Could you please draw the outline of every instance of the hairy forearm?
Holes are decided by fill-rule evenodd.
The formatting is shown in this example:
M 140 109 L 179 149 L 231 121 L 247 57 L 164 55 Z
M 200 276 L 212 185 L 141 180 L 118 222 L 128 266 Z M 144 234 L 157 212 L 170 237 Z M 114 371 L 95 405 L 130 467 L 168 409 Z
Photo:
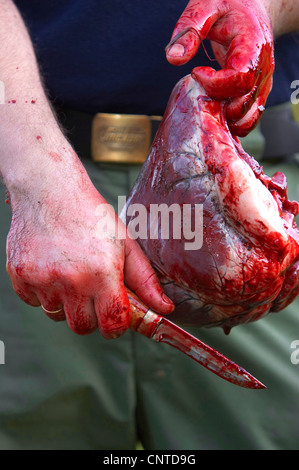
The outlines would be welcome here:
M 277 37 L 287 33 L 294 32 L 299 30 L 299 0 L 264 0 L 267 10 L 269 11 L 272 22 L 274 37 Z
M 0 0 L 0 79 L 4 85 L 5 95 L 5 100 L 0 106 L 0 168 L 3 180 L 10 193 L 15 194 L 19 192 L 28 193 L 39 185 L 40 191 L 55 179 L 57 182 L 57 160 L 64 160 L 64 165 L 58 170 L 60 177 L 73 171 L 74 155 L 57 122 L 43 88 L 34 52 L 28 32 L 18 11 L 11 0 Z

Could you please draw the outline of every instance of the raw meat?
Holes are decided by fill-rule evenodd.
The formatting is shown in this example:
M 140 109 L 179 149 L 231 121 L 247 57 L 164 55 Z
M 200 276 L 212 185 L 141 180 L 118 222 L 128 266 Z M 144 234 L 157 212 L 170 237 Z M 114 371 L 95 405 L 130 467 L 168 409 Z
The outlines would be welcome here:
M 137 239 L 156 270 L 166 293 L 175 303 L 176 309 L 168 318 L 183 325 L 222 326 L 227 334 L 233 326 L 259 319 L 269 312 L 283 309 L 297 296 L 299 289 L 299 231 L 294 220 L 299 211 L 299 203 L 288 200 L 286 177 L 281 173 L 277 173 L 270 178 L 264 174 L 261 166 L 243 150 L 238 139 L 231 135 L 225 120 L 225 102 L 211 100 L 198 83 L 188 76 L 180 81 L 173 90 L 165 114 L 150 152 L 127 202 L 125 217 L 135 239 L 139 235 Z M 177 211 L 170 225 L 169 240 L 161 224 L 156 227 L 152 209 L 164 203 L 169 208 L 173 204 Z M 192 214 L 192 224 L 187 237 L 180 223 L 182 236 L 178 237 L 175 231 L 179 218 L 185 222 L 183 207 L 187 208 L 186 214 Z M 135 203 L 146 207 L 146 217 L 141 220 L 141 214 L 135 211 Z M 196 224 L 193 246 L 189 238 Z

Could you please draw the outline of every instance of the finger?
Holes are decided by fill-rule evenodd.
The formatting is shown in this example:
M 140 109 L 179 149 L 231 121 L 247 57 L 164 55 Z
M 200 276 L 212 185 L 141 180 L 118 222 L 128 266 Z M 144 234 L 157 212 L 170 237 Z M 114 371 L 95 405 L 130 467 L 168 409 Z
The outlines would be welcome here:
M 259 106 L 264 106 L 272 87 L 272 74 L 270 73 L 264 77 L 264 79 L 259 81 L 251 91 L 251 92 L 244 96 L 235 100 L 227 106 L 226 111 L 226 116 L 228 121 L 237 121 L 244 117 L 258 97 L 259 101 Z
M 165 48 L 167 60 L 173 65 L 183 65 L 185 64 L 194 57 L 199 47 L 201 40 L 196 30 L 192 29 L 188 29 L 181 32 L 176 35 Z
M 190 1 L 188 5 L 178 21 L 176 25 L 170 42 L 166 47 L 166 57 L 169 62 L 174 65 L 182 65 L 186 63 L 194 57 L 202 40 L 206 38 L 211 28 L 219 17 L 219 13 L 217 10 L 207 7 L 201 7 L 198 2 L 194 5 L 194 1 Z
M 89 334 L 97 330 L 98 326 L 98 323 L 96 315 L 92 298 L 80 296 L 81 295 L 72 294 L 68 298 L 64 300 L 64 310 L 66 317 L 67 322 L 69 326 L 72 331 L 79 335 L 84 335 Z
M 259 87 L 259 82 L 273 73 L 274 67 L 274 61 L 272 40 L 267 41 L 265 37 L 261 33 L 257 34 L 256 41 L 252 40 L 251 35 L 247 34 L 237 34 L 231 41 L 228 47 L 213 44 L 213 50 L 218 61 L 223 68 L 217 71 L 209 67 L 196 67 L 192 72 L 192 77 L 200 83 L 211 98 L 220 100 L 235 98 L 250 93 L 255 86 Z
M 217 61 L 221 68 L 225 68 L 226 59 L 228 50 L 228 47 L 219 43 L 212 41 L 211 40 L 211 45 L 214 55 L 216 61 Z
M 248 70 L 253 69 L 258 69 L 260 65 L 266 71 L 273 59 L 273 34 L 268 15 L 261 11 L 251 11 L 245 6 L 240 5 L 235 11 L 230 11 L 224 12 L 221 18 L 213 27 L 209 35 L 214 54 L 222 69 L 223 68 L 238 70 L 244 73 Z M 270 63 L 263 63 L 267 61 Z
M 222 69 L 217 71 L 210 67 L 197 67 L 192 70 L 191 76 L 194 80 L 198 81 L 212 99 L 219 100 L 229 99 L 239 97 L 251 91 L 255 83 L 256 77 L 254 71 L 244 73 L 231 69 Z
M 256 83 L 250 93 L 232 101 L 227 107 L 226 112 L 226 116 L 228 121 L 237 121 L 243 118 L 257 98 L 259 96 L 259 106 L 264 106 L 266 102 L 272 87 L 272 73 L 273 71 L 270 67 L 269 69 L 258 75 Z
M 66 320 L 66 316 L 64 311 L 63 306 L 52 306 L 54 305 L 48 306 L 47 304 L 46 308 L 42 303 L 41 306 L 41 307 L 44 313 L 52 320 L 57 322 L 64 321 Z
M 101 292 L 94 298 L 94 306 L 98 321 L 98 325 L 102 336 L 106 339 L 112 339 L 121 336 L 129 328 L 131 317 L 131 310 L 129 301 L 124 284 L 122 279 L 114 282 L 112 281 L 107 284 L 106 288 L 101 287 Z
M 234 123 L 240 120 L 247 114 L 257 98 L 257 87 L 253 87 L 255 88 L 249 93 L 239 98 L 237 98 L 227 105 L 226 110 L 226 117 L 228 122 Z
M 261 103 L 261 100 L 258 98 L 253 104 L 249 111 L 243 118 L 238 121 L 234 123 L 229 123 L 229 127 L 232 134 L 240 137 L 244 137 L 250 133 L 254 129 L 258 123 L 262 115 L 265 108 Z
M 171 313 L 174 308 L 172 301 L 165 295 L 154 270 L 151 264 L 135 240 L 129 239 L 126 243 L 126 254 L 124 270 L 125 278 L 125 282 L 129 288 L 135 292 L 138 297 L 150 308 L 158 313 L 165 314 Z
M 250 133 L 254 129 L 258 123 L 265 109 L 266 101 L 272 87 L 272 77 L 265 82 L 259 94 L 256 98 L 248 112 L 238 121 L 227 121 L 232 134 L 236 135 L 240 137 L 244 137 Z
M 63 308 L 63 304 L 60 299 L 57 295 L 49 295 L 49 291 L 48 289 L 46 294 L 44 294 L 44 292 L 37 291 L 37 296 L 39 300 L 42 309 L 45 314 L 50 318 L 55 321 L 65 321 L 66 319 L 65 313 Z

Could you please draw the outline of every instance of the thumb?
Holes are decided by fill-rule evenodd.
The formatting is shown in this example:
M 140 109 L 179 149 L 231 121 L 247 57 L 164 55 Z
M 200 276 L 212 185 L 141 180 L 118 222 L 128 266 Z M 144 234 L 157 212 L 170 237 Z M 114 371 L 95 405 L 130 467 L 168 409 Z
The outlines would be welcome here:
M 220 13 L 217 9 L 213 9 L 213 2 L 204 1 L 200 3 L 193 0 L 191 0 L 178 21 L 173 32 L 172 38 L 166 48 L 166 57 L 169 62 L 174 65 L 183 65 L 185 64 L 194 57 L 202 40 L 206 38 L 210 30 L 219 17 Z
M 154 270 L 151 264 L 136 241 L 131 239 L 128 236 L 126 243 L 126 255 L 124 269 L 125 283 L 148 307 L 156 312 L 164 315 L 173 312 L 174 306 L 170 299 L 165 295 Z

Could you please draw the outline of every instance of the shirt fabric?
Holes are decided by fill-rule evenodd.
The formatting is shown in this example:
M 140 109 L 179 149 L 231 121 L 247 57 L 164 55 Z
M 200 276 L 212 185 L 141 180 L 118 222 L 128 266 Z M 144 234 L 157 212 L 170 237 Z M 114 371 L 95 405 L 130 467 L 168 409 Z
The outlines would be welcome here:
M 197 55 L 191 62 L 183 66 L 175 67 L 167 62 L 164 49 L 170 39 L 175 25 L 187 4 L 186 0 L 171 1 L 167 0 L 139 0 L 135 2 L 126 2 L 122 0 L 53 0 L 45 2 L 38 0 L 16 0 L 16 4 L 19 8 L 32 37 L 43 77 L 51 97 L 67 106 L 92 113 L 99 112 L 107 112 L 157 114 L 163 113 L 172 89 L 179 79 L 191 72 L 192 68 L 199 65 L 217 67 L 207 40 L 205 47 L 201 46 Z M 295 60 L 298 55 L 299 35 L 288 35 L 278 39 L 275 44 L 276 65 L 273 89 L 268 99 L 267 105 L 275 105 L 289 100 L 292 91 L 290 87 L 292 81 L 299 78 L 299 60 Z

